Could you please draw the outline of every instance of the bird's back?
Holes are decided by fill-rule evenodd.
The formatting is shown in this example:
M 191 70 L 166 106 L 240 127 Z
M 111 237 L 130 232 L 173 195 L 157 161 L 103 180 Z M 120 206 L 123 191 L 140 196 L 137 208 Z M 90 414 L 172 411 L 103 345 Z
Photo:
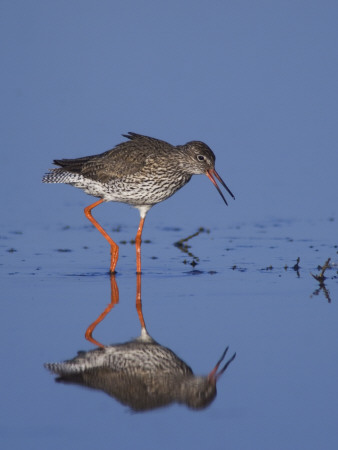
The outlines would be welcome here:
M 68 183 L 83 190 L 88 194 L 102 198 L 107 201 L 121 201 L 135 206 L 146 205 L 151 206 L 169 197 L 190 180 L 191 176 L 180 169 L 177 156 L 180 150 L 176 147 L 164 141 L 134 133 L 123 135 L 129 139 L 119 144 L 112 149 L 101 154 L 73 159 L 54 160 L 54 164 L 61 167 L 52 170 L 44 176 L 43 182 L 50 183 Z
M 109 181 L 112 178 L 120 178 L 134 174 L 140 171 L 146 165 L 148 158 L 152 159 L 156 159 L 164 154 L 167 154 L 173 151 L 175 147 L 164 141 L 134 133 L 130 133 L 123 135 L 129 139 L 117 145 L 112 149 L 100 154 L 72 159 L 68 159 L 54 160 L 54 164 L 58 165 L 65 171 L 80 174 L 93 180 L 99 181 L 104 183 Z

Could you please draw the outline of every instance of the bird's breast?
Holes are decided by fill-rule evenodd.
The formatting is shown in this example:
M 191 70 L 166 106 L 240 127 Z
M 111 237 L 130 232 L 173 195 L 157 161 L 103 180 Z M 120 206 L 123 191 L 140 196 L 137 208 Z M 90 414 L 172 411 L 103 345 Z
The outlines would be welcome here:
M 134 205 L 153 205 L 165 200 L 186 184 L 190 180 L 191 176 L 187 176 L 183 174 L 178 174 L 173 177 L 163 176 L 159 176 L 156 174 L 149 173 L 140 175 L 136 178 L 132 177 L 132 176 L 119 179 L 114 179 L 107 183 L 107 200 L 124 202 Z

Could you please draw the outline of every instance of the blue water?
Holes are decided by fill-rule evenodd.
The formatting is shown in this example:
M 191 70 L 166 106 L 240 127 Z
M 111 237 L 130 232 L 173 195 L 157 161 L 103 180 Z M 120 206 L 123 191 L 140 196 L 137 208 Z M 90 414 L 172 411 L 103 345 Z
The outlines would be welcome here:
M 3 2 L 0 17 L 2 49 L 1 93 L 0 236 L 1 405 L 0 444 L 4 449 L 123 448 L 267 449 L 337 449 L 338 314 L 337 87 L 338 6 L 333 2 L 202 2 L 96 2 L 84 1 L 78 2 Z M 206 142 L 216 154 L 216 169 L 237 198 L 226 206 L 205 176 L 195 176 L 184 189 L 150 211 L 145 222 L 142 250 L 142 297 L 144 318 L 150 335 L 185 361 L 196 374 L 209 374 L 227 345 L 236 358 L 217 382 L 217 397 L 207 409 L 197 412 L 178 404 L 137 415 L 103 392 L 57 383 L 43 364 L 73 358 L 79 350 L 91 350 L 95 346 L 83 338 L 86 330 L 110 302 L 109 249 L 104 239 L 86 220 L 82 209 L 94 200 L 70 186 L 41 184 L 41 179 L 55 158 L 73 158 L 102 152 L 116 145 L 127 131 L 135 131 L 179 144 L 198 139 Z M 139 219 L 137 210 L 118 204 L 103 204 L 94 210 L 94 215 L 121 247 L 116 276 L 120 296 L 119 302 L 94 331 L 94 338 L 105 345 L 128 341 L 141 333 L 135 305 L 136 285 L 134 239 Z M 189 253 L 183 253 L 174 243 L 195 233 L 201 226 L 205 230 L 187 242 Z M 313 277 L 330 257 L 323 285 Z
M 1 246 L 3 257 L 1 272 L 3 297 L 1 302 L 2 334 L 3 387 L 2 402 L 5 413 L 1 432 L 4 448 L 57 448 L 62 445 L 88 448 L 92 446 L 125 448 L 157 446 L 172 448 L 176 445 L 222 448 L 225 438 L 230 448 L 319 448 L 324 440 L 331 449 L 336 442 L 335 421 L 337 414 L 337 329 L 336 322 L 338 298 L 337 249 L 334 221 L 310 222 L 274 221 L 264 223 L 212 229 L 191 239 L 189 251 L 200 261 L 194 268 L 189 263 L 194 259 L 182 253 L 172 244 L 196 230 L 149 227 L 146 235 L 152 241 L 143 245 L 142 299 L 144 316 L 149 333 L 161 344 L 170 348 L 199 374 L 208 374 L 227 345 L 238 356 L 217 383 L 218 396 L 208 409 L 196 413 L 180 405 L 136 415 L 107 395 L 77 387 L 57 384 L 43 366 L 44 362 L 55 362 L 74 357 L 79 350 L 89 350 L 95 347 L 84 339 L 84 332 L 110 302 L 110 280 L 107 274 L 109 252 L 104 240 L 87 226 L 63 228 L 54 224 L 33 229 L 15 230 L 1 229 Z M 135 308 L 136 281 L 134 247 L 130 244 L 121 245 L 117 279 L 120 301 L 94 332 L 94 338 L 105 345 L 127 341 L 140 334 L 140 326 Z M 318 266 L 331 256 L 335 265 L 325 272 L 328 297 L 310 273 L 318 274 Z M 130 227 L 122 225 L 117 235 L 123 240 L 129 238 Z M 299 273 L 292 268 L 300 256 Z M 324 237 L 317 236 L 319 228 Z

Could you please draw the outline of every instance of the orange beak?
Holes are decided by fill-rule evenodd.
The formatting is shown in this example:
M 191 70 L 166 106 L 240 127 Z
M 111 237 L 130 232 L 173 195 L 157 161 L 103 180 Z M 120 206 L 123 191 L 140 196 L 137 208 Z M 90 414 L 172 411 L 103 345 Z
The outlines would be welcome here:
M 209 169 L 206 173 L 206 175 L 214 185 L 218 191 L 224 201 L 227 206 L 228 204 L 224 196 L 216 182 L 215 178 L 215 176 L 218 180 L 223 186 L 231 196 L 234 200 L 235 198 L 235 197 L 219 175 L 218 174 L 215 169 Z
M 227 347 L 223 353 L 221 357 L 214 368 L 208 375 L 208 379 L 211 381 L 216 383 L 219 378 L 226 370 L 231 362 L 235 359 L 236 355 L 236 353 L 228 360 L 222 369 L 218 372 L 217 372 L 220 365 L 223 360 L 224 359 L 229 347 Z

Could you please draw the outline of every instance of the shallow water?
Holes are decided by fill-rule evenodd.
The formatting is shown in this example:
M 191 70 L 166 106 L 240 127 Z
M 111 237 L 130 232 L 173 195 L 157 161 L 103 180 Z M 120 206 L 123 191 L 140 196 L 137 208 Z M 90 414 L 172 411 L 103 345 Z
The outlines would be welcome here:
M 109 251 L 104 240 L 89 226 L 47 225 L 22 229 L 1 228 L 0 242 L 3 258 L 1 264 L 2 291 L 1 314 L 3 376 L 3 405 L 2 433 L 3 448 L 53 448 L 68 447 L 132 448 L 142 442 L 143 447 L 171 448 L 175 445 L 202 448 L 248 448 L 297 448 L 318 449 L 325 440 L 332 449 L 338 442 L 335 426 L 338 406 L 336 383 L 338 373 L 337 344 L 338 335 L 337 318 L 338 291 L 336 222 L 329 219 L 318 222 L 273 220 L 261 224 L 247 223 L 205 230 L 186 242 L 189 254 L 182 252 L 174 243 L 195 233 L 198 229 L 148 226 L 143 245 L 142 301 L 144 317 L 149 333 L 156 341 L 172 350 L 198 374 L 209 374 L 227 345 L 231 356 L 235 351 L 238 355 L 217 383 L 217 396 L 208 408 L 197 412 L 177 404 L 143 413 L 131 413 L 130 409 L 101 391 L 56 383 L 43 364 L 73 358 L 79 350 L 96 348 L 83 337 L 87 326 L 95 320 L 111 301 L 110 278 L 107 273 Z M 121 245 L 116 279 L 119 290 L 119 302 L 93 332 L 93 337 L 105 345 L 126 342 L 141 333 L 135 305 L 136 285 L 134 246 L 130 242 L 133 227 L 123 225 L 110 232 Z M 330 256 L 332 265 L 325 271 L 326 283 L 321 285 L 313 278 Z
M 292 2 L 239 2 L 170 1 L 154 8 L 154 2 L 83 1 L 79 2 L 1 2 L 2 63 L 1 80 L 0 248 L 1 394 L 0 447 L 4 449 L 159 449 L 299 450 L 338 449 L 338 375 L 338 284 L 337 169 L 338 165 L 337 90 L 338 2 Z M 40 180 L 55 158 L 72 158 L 101 153 L 118 144 L 129 130 L 163 139 L 175 145 L 198 139 L 207 143 L 216 154 L 216 169 L 237 198 L 226 207 L 206 176 L 195 177 L 173 197 L 153 208 L 148 214 L 143 233 L 142 305 L 148 332 L 158 343 L 169 348 L 198 374 L 209 374 L 228 345 L 228 357 L 237 356 L 217 382 L 217 396 L 209 407 L 197 412 L 176 403 L 144 413 L 135 413 L 102 391 L 58 383 L 43 365 L 73 358 L 79 350 L 89 351 L 96 347 L 84 337 L 86 330 L 111 302 L 111 280 L 107 273 L 110 258 L 107 243 L 83 216 L 83 208 L 94 201 L 70 186 L 43 185 Z M 139 212 L 120 204 L 107 204 L 94 209 L 94 216 L 121 246 L 116 278 L 120 300 L 93 332 L 93 338 L 105 345 L 127 342 L 141 333 L 136 306 L 135 250 L 130 241 L 135 237 Z M 323 284 L 316 280 L 322 266 L 331 258 Z M 206 229 L 187 241 L 201 227 Z

